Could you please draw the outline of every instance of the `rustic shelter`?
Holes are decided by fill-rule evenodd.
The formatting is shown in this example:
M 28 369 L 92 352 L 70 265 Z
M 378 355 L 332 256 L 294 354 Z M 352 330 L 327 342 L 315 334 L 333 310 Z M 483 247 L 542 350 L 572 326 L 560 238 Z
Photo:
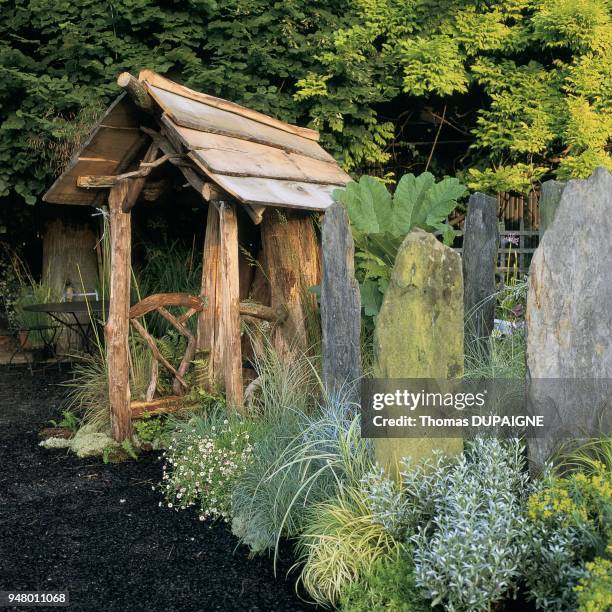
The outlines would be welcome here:
M 132 413 L 160 405 L 154 397 L 159 365 L 173 373 L 175 395 L 185 394 L 187 386 L 184 377 L 194 358 L 206 361 L 205 386 L 224 386 L 228 402 L 240 409 L 243 405 L 243 369 L 241 323 L 266 320 L 272 325 L 274 346 L 281 352 L 307 343 L 305 319 L 314 296 L 306 288 L 320 283 L 320 251 L 311 211 L 322 213 L 333 204 L 332 191 L 351 179 L 319 144 L 317 131 L 291 125 L 236 104 L 186 88 L 147 69 L 136 78 L 125 72 L 118 77 L 118 85 L 125 90 L 108 109 L 83 146 L 43 198 L 50 203 L 100 206 L 108 201 L 112 256 L 109 312 L 105 330 L 113 435 L 120 440 L 131 434 Z M 203 249 L 203 275 L 200 295 L 156 294 L 130 306 L 131 210 L 142 200 L 153 201 L 159 193 L 176 188 L 168 178 L 170 166 L 209 204 Z M 145 403 L 130 401 L 128 339 L 130 323 L 145 340 L 154 355 L 152 377 Z M 187 351 L 177 368 L 164 359 L 140 318 L 154 310 L 167 319 L 187 340 Z M 258 231 L 261 247 L 255 267 L 241 256 L 239 233 Z M 197 316 L 197 334 L 193 334 L 185 323 L 190 316 Z M 168 308 L 184 307 L 183 314 L 173 314 Z

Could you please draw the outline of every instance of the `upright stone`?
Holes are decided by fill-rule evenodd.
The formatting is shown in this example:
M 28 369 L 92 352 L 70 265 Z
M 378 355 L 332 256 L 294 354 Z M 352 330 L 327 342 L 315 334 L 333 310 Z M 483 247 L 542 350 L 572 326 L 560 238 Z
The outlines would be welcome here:
M 466 320 L 466 342 L 477 341 L 483 349 L 488 350 L 488 339 L 494 327 L 495 307 L 495 300 L 492 296 L 495 292 L 495 273 L 499 238 L 498 231 L 495 198 L 481 193 L 475 193 L 470 197 L 467 209 L 463 247 L 464 309 Z
M 355 397 L 358 383 L 361 375 L 360 326 L 360 314 L 361 306 L 359 288 L 354 271 L 354 246 L 347 213 L 342 205 L 335 203 L 325 213 L 322 228 L 322 256 L 321 313 L 322 335 L 322 364 L 324 384 L 330 393 L 346 392 Z
M 539 205 L 539 238 L 541 240 L 546 229 L 552 224 L 564 190 L 567 183 L 553 180 L 549 180 L 542 184 L 538 207 Z
M 601 415 L 596 412 L 593 402 L 582 393 L 574 397 L 572 379 L 612 379 L 612 175 L 600 166 L 588 180 L 572 180 L 565 187 L 554 219 L 546 231 L 531 263 L 526 315 L 527 331 L 527 366 L 529 379 L 557 379 L 559 384 L 547 386 L 546 394 L 558 389 L 558 396 L 549 398 L 549 402 L 555 402 L 560 421 L 571 427 L 575 435 L 588 429 L 598 428 Z M 537 465 L 542 464 L 556 444 L 554 437 L 530 441 L 530 458 Z M 542 393 L 542 386 L 536 386 L 536 393 Z
M 380 378 L 425 378 L 454 379 L 463 376 L 464 323 L 463 314 L 463 283 L 461 257 L 456 252 L 442 244 L 432 234 L 416 229 L 406 236 L 398 252 L 391 278 L 376 324 L 374 339 L 375 364 L 374 375 Z M 437 448 L 448 454 L 459 453 L 462 448 L 462 440 L 458 438 L 401 439 L 391 438 L 375 440 L 377 460 L 392 474 L 396 474 L 399 460 L 406 455 L 417 461 L 428 456 Z

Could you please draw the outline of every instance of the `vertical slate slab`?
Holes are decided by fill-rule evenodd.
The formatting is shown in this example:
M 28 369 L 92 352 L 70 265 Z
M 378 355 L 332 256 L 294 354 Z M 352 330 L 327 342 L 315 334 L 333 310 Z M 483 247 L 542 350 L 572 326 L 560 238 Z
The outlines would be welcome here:
M 537 379 L 556 379 L 558 385 L 546 385 L 543 391 L 548 397 L 535 397 L 532 389 L 531 400 L 553 403 L 560 420 L 578 437 L 590 430 L 595 434 L 602 424 L 593 398 L 587 397 L 579 385 L 570 382 L 591 379 L 612 380 L 612 176 L 604 167 L 596 168 L 590 179 L 569 181 L 562 194 L 553 222 L 548 226 L 531 263 L 526 313 L 527 335 L 527 362 L 528 378 L 538 394 L 543 390 Z M 544 463 L 558 441 L 552 437 L 530 440 L 529 455 L 536 468 Z
M 491 297 L 495 292 L 495 273 L 499 239 L 496 210 L 496 199 L 481 193 L 475 193 L 470 197 L 467 209 L 463 247 L 464 307 L 467 334 L 466 341 L 470 342 L 477 338 L 484 350 L 488 348 L 487 340 L 493 330 L 495 311 L 495 300 Z
M 453 379 L 462 377 L 464 341 L 463 284 L 460 255 L 440 242 L 431 234 L 418 229 L 408 234 L 401 245 L 376 324 L 374 339 L 375 364 L 374 375 L 380 378 L 424 378 Z M 377 461 L 393 476 L 397 476 L 398 464 L 402 457 L 409 456 L 416 461 L 429 457 L 435 448 L 449 454 L 459 453 L 463 447 L 462 438 L 376 438 L 375 443 Z
M 323 269 L 321 291 L 322 351 L 323 380 L 329 393 L 340 392 L 347 393 L 356 400 L 359 380 L 361 376 L 360 324 L 361 308 L 359 288 L 354 271 L 354 245 L 347 213 L 342 205 L 336 203 L 326 210 L 322 226 L 322 257 Z
M 565 182 L 550 180 L 542 184 L 539 202 L 539 239 L 541 240 L 546 229 L 552 224 L 564 190 L 566 186 Z

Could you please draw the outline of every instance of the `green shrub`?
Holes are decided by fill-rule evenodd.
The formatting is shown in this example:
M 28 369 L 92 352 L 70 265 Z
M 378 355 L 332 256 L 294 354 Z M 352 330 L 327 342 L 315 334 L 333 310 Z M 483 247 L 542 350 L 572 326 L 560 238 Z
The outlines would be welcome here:
M 164 447 L 170 440 L 171 435 L 169 431 L 168 420 L 164 415 L 156 415 L 148 413 L 144 413 L 140 418 L 134 421 L 133 426 L 136 434 L 140 443 L 148 444 L 155 449 Z
M 164 455 L 165 459 L 161 487 L 169 508 L 181 510 L 194 506 L 198 509 L 200 521 L 208 518 L 230 520 L 231 497 L 236 481 L 247 469 L 252 459 L 252 445 L 250 441 L 250 422 L 233 413 L 229 414 L 220 411 L 215 414 L 204 417 L 193 417 L 188 423 L 179 425 L 172 441 Z
M 417 588 L 414 572 L 414 565 L 409 551 L 398 551 L 398 554 L 390 558 L 381 558 L 373 563 L 370 571 L 360 580 L 352 583 L 342 592 L 340 600 L 341 608 L 344 612 L 407 612 L 426 612 L 431 610 L 430 602 L 425 599 L 421 589 Z
M 573 473 L 566 478 L 546 475 L 528 501 L 529 537 L 529 551 L 525 561 L 525 576 L 529 595 L 541 609 L 572 609 L 576 607 L 576 593 L 575 588 L 586 575 L 585 564 L 599 557 L 607 558 L 612 540 L 612 473 L 601 463 L 599 469 L 588 475 L 582 472 Z
M 73 432 L 75 432 L 79 429 L 80 425 L 80 420 L 78 416 L 69 410 L 62 410 L 62 417 L 59 421 L 57 420 L 51 420 L 50 422 L 53 427 L 64 428 L 68 429 Z
M 525 548 L 524 508 L 527 486 L 527 478 L 521 444 L 516 440 L 503 442 L 493 439 L 476 438 L 467 445 L 463 455 L 453 460 L 440 455 L 415 466 L 404 459 L 400 483 L 396 484 L 379 472 L 373 472 L 365 480 L 374 519 L 385 527 L 392 535 L 413 545 L 416 583 L 433 602 L 449 610 L 485 610 L 512 595 L 519 584 Z
M 434 514 L 430 524 L 423 526 L 413 538 L 417 584 L 423 588 L 434 604 L 441 604 L 448 610 L 466 611 L 489 610 L 493 605 L 506 599 L 516 591 L 521 575 L 526 546 L 524 508 L 527 486 L 527 477 L 521 444 L 516 440 L 503 443 L 498 440 L 475 438 L 457 461 L 437 482 L 438 486 L 434 494 Z
M 14 323 L 18 329 L 27 330 L 31 330 L 28 336 L 28 341 L 33 348 L 41 348 L 47 344 L 52 340 L 54 333 L 52 329 L 44 329 L 50 327 L 54 327 L 56 324 L 48 313 L 40 312 L 35 312 L 24 310 L 27 306 L 49 302 L 58 301 L 59 297 L 53 291 L 50 287 L 43 283 L 37 283 L 30 279 L 29 283 L 22 286 L 12 306 L 14 310 Z
M 577 595 L 578 612 L 606 612 L 612 609 L 612 561 L 599 557 L 592 562 L 585 564 L 586 575 L 581 578 L 578 585 L 574 589 Z
M 359 488 L 341 486 L 335 499 L 318 503 L 308 508 L 303 532 L 299 536 L 296 549 L 298 556 L 297 565 L 302 565 L 299 581 L 316 603 L 323 605 L 336 604 L 351 583 L 363 579 L 372 569 L 374 563 L 380 559 L 391 559 L 396 552 L 397 543 L 381 524 L 374 522 L 365 491 Z

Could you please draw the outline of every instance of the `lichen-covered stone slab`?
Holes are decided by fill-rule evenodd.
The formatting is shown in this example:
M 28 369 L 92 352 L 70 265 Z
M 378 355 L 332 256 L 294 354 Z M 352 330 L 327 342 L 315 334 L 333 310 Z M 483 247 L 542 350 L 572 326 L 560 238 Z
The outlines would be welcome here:
M 407 235 L 398 252 L 390 283 L 377 319 L 374 340 L 375 364 L 374 375 L 379 378 L 430 378 L 453 379 L 463 376 L 463 282 L 461 256 L 441 243 L 431 234 L 418 229 Z M 407 439 L 376 439 L 377 460 L 394 475 L 400 457 L 411 456 L 416 461 L 429 456 L 436 447 L 451 455 L 462 450 L 462 440 L 453 438 Z
M 588 180 L 570 180 L 563 191 L 553 222 L 548 226 L 531 264 L 526 314 L 527 330 L 527 368 L 531 379 L 575 379 L 612 378 L 612 175 L 603 168 L 598 168 Z M 564 415 L 568 422 L 576 423 L 582 420 L 585 427 L 590 427 L 598 416 L 587 398 L 576 398 L 573 405 L 565 401 L 560 409 L 571 411 Z M 532 442 L 530 452 L 533 461 L 541 463 L 551 449 L 550 441 Z

